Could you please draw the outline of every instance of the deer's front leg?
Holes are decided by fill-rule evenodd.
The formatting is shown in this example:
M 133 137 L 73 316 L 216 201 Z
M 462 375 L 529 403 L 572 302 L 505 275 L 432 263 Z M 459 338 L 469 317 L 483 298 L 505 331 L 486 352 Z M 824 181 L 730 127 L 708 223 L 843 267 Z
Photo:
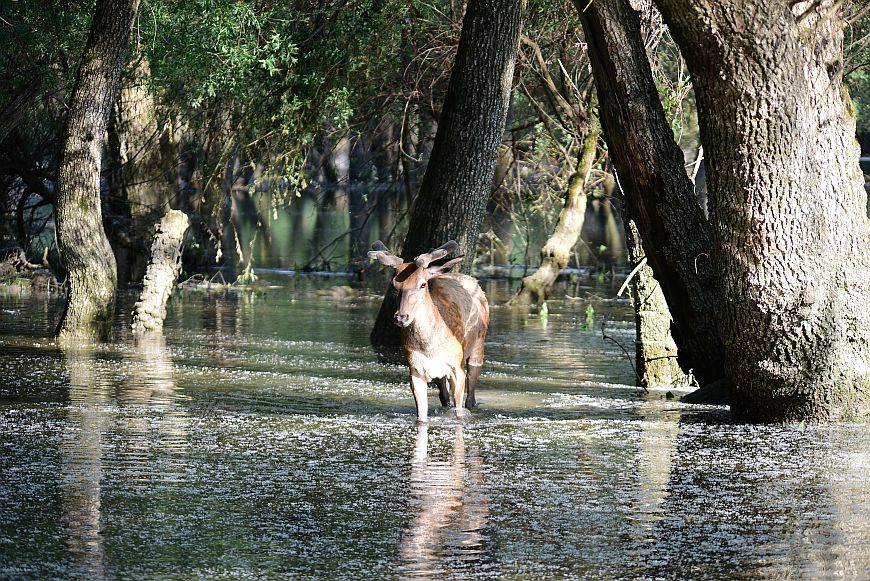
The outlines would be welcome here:
M 412 374 L 411 373 L 410 379 L 411 387 L 415 402 L 417 417 L 417 421 L 420 423 L 426 423 L 428 420 L 428 402 L 427 395 L 428 385 L 426 381 Z
M 464 371 L 461 367 L 456 367 L 450 375 L 450 381 L 453 394 L 455 413 L 457 417 L 461 417 L 465 415 L 466 411 L 464 407 L 465 397 L 465 391 L 466 375 Z

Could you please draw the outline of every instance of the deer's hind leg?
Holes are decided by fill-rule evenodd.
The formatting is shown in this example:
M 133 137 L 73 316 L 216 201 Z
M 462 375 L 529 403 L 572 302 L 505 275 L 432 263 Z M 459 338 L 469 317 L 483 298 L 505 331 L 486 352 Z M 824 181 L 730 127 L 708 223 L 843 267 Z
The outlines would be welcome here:
M 475 395 L 476 388 L 480 375 L 482 369 L 482 365 L 475 365 L 469 362 L 467 367 L 466 382 L 466 394 L 465 407 L 468 409 L 472 409 L 477 406 Z
M 465 408 L 472 409 L 477 406 L 476 397 L 475 398 L 476 389 L 481 372 L 484 359 L 484 337 L 479 337 L 468 347 L 466 361 L 467 365 L 466 388 L 466 393 Z
M 446 407 L 450 405 L 450 395 L 448 387 L 448 379 L 446 376 L 434 380 L 438 388 L 440 402 L 443 407 Z

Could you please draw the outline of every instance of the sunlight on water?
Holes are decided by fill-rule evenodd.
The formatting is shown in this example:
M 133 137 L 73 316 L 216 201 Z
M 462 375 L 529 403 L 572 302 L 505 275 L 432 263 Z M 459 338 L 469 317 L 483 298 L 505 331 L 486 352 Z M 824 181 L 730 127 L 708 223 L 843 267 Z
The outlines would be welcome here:
M 113 344 L 61 352 L 48 337 L 59 309 L 57 304 L 0 296 L 0 578 L 395 578 L 399 577 L 652 579 L 861 578 L 870 568 L 870 430 L 865 426 L 749 426 L 732 424 L 723 408 L 687 406 L 657 390 L 645 393 L 631 385 L 634 375 L 621 347 L 602 339 L 601 325 L 631 353 L 632 328 L 628 304 L 610 299 L 612 287 L 576 288 L 577 300 L 552 301 L 546 323 L 525 311 L 495 306 L 479 396 L 480 408 L 461 424 L 430 395 L 431 424 L 417 427 L 404 366 L 378 359 L 366 339 L 379 303 L 372 293 L 350 301 L 310 298 L 302 293 L 273 288 L 261 295 L 187 293 L 172 299 L 165 339 L 135 344 L 119 324 Z M 506 296 L 506 289 L 489 283 L 487 291 L 498 306 Z M 586 305 L 594 304 L 596 326 L 586 328 Z

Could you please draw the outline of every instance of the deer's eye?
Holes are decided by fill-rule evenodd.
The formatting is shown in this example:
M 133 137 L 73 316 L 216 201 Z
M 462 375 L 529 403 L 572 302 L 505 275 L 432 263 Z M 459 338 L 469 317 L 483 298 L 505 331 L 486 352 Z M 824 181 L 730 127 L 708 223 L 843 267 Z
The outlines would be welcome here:
M 421 290 L 422 289 L 427 287 L 427 283 L 425 282 L 423 282 L 420 286 Z

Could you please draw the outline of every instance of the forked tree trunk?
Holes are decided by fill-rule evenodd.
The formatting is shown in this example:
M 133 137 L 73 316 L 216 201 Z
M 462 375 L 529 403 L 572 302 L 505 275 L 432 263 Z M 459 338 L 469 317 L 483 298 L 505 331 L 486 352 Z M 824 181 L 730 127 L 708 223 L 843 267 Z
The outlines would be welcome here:
M 584 140 L 575 171 L 569 179 L 564 206 L 560 212 L 554 231 L 541 250 L 541 262 L 537 271 L 523 278 L 518 294 L 512 299 L 511 303 L 534 303 L 541 304 L 547 297 L 562 270 L 567 267 L 571 252 L 583 229 L 587 203 L 587 194 L 586 185 L 595 159 L 598 139 L 601 133 L 600 126 L 594 115 L 590 115 L 590 128 Z
M 717 327 L 718 288 L 711 262 L 712 232 L 695 199 L 694 189 L 685 172 L 683 155 L 676 143 L 660 102 L 641 35 L 638 15 L 627 0 L 574 0 L 581 18 L 597 88 L 603 132 L 626 198 L 625 203 L 641 234 L 649 262 L 662 289 L 678 332 L 674 337 L 678 345 L 681 367 L 687 371 L 691 369 L 702 384 L 716 381 L 724 377 L 724 355 Z
M 401 250 L 401 256 L 411 259 L 452 239 L 459 243 L 459 252 L 467 257 L 460 268 L 464 272 L 470 272 L 482 223 L 490 193 L 498 151 L 504 131 L 521 28 L 524 0 L 468 0 L 459 45 L 428 166 L 411 214 L 408 233 Z M 391 320 L 395 310 L 395 294 L 390 285 L 371 336 L 374 345 L 398 346 L 398 330 Z
M 109 115 L 124 65 L 131 28 L 138 6 L 138 0 L 98 0 L 89 35 L 77 76 L 63 133 L 57 180 L 57 225 L 59 250 L 68 273 L 69 289 L 68 305 L 59 329 L 60 337 L 69 339 L 78 336 L 106 335 L 113 316 L 117 277 L 115 259 L 103 228 L 100 200 L 100 180 L 101 158 Z
M 764 421 L 822 421 L 866 416 L 870 411 L 870 277 L 866 200 L 855 137 L 855 113 L 842 79 L 843 45 L 841 2 L 772 2 L 768 0 L 657 0 L 659 6 L 686 60 L 693 79 L 708 173 L 710 218 L 714 229 L 717 272 L 723 286 L 722 327 L 729 373 L 735 385 L 733 411 L 741 418 Z

